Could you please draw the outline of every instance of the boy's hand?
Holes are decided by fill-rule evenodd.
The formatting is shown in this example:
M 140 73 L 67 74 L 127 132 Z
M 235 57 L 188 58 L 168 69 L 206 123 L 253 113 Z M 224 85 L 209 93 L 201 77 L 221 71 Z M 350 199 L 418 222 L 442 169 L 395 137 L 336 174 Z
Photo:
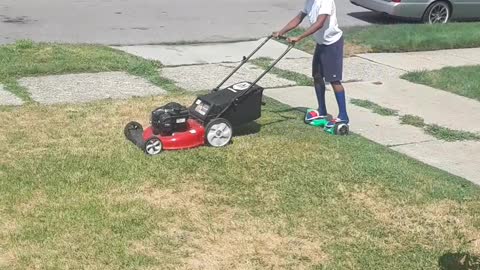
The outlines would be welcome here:
M 291 37 L 287 39 L 288 41 L 288 42 L 292 43 L 296 43 L 300 42 L 303 38 L 299 36 L 300 37 Z
M 272 35 L 272 37 L 277 39 L 281 36 L 283 35 L 279 32 L 273 32 Z

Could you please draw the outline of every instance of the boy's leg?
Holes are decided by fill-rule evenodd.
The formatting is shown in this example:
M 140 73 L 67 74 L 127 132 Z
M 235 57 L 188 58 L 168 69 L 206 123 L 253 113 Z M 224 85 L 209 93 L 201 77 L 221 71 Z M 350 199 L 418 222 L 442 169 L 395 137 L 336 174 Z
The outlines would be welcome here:
M 332 87 L 334 90 L 337 102 L 339 109 L 339 113 L 338 118 L 343 121 L 347 123 L 349 122 L 349 119 L 346 108 L 346 102 L 345 91 L 343 86 L 340 81 L 335 81 L 337 82 L 331 82 Z
M 334 90 L 337 102 L 339 109 L 339 113 L 338 118 L 348 123 L 349 119 L 346 108 L 346 102 L 345 91 L 343 86 L 341 82 L 343 75 L 343 50 L 344 42 L 343 37 L 333 44 L 326 46 L 323 56 L 322 60 L 325 78 L 326 81 L 330 82 Z
M 324 80 L 323 69 L 321 61 L 321 56 L 324 46 L 317 44 L 316 46 L 315 53 L 313 58 L 312 67 L 312 74 L 314 81 L 314 85 L 318 103 L 318 111 L 321 116 L 327 116 L 327 111 L 325 99 L 325 94 L 326 88 Z

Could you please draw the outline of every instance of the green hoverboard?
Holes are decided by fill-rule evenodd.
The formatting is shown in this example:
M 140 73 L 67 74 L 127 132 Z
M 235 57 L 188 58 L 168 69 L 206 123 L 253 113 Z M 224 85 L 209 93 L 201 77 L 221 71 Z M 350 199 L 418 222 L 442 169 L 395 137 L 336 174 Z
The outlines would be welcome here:
M 322 128 L 325 132 L 330 134 L 333 135 L 340 135 L 344 136 L 349 134 L 349 128 L 348 124 L 342 123 L 337 123 L 334 125 L 327 126 L 330 121 L 332 120 L 331 117 L 309 120 L 308 118 L 309 114 L 313 112 L 319 114 L 313 109 L 307 109 L 304 120 L 305 123 L 309 125 Z

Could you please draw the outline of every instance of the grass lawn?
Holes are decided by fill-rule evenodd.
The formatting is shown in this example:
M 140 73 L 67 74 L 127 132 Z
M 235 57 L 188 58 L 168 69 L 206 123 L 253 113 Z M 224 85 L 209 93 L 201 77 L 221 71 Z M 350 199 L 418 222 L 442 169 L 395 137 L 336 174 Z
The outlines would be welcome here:
M 239 130 L 233 144 L 223 149 L 205 147 L 187 151 L 169 152 L 154 158 L 147 157 L 123 137 L 123 126 L 132 119 L 147 124 L 149 112 L 159 105 L 172 101 L 188 104 L 195 98 L 176 92 L 165 97 L 135 98 L 130 100 L 97 102 L 81 105 L 43 106 L 33 103 L 20 107 L 0 107 L 0 269 L 263 269 L 442 269 L 456 263 L 470 264 L 479 263 L 480 247 L 480 189 L 469 182 L 415 161 L 358 136 L 335 137 L 302 123 L 303 114 L 270 100 L 259 123 Z M 153 83 L 176 87 L 158 76 L 159 63 L 142 60 L 104 47 L 22 43 L 0 47 L 0 81 L 28 101 L 28 94 L 15 83 L 19 77 L 78 72 L 122 70 L 151 79 Z
M 478 66 L 452 67 L 447 67 L 440 70 L 415 72 L 409 73 L 403 76 L 403 78 L 413 82 L 430 86 L 435 88 L 444 90 L 480 101 L 480 65 Z
M 373 52 L 397 52 L 418 51 L 461 48 L 480 47 L 480 22 L 471 22 L 469 23 L 451 23 L 444 25 L 404 24 L 346 28 L 345 31 L 345 40 L 346 38 L 345 51 L 346 55 L 351 55 L 356 53 Z M 315 42 L 311 37 L 298 44 L 298 48 L 310 53 L 314 52 Z M 303 31 L 302 28 L 294 31 L 289 35 L 293 36 L 297 35 Z
M 253 125 L 241 132 L 232 145 L 224 149 L 200 148 L 189 151 L 169 152 L 150 159 L 123 138 L 123 126 L 130 120 L 148 121 L 148 112 L 158 105 L 173 100 L 188 104 L 194 97 L 177 95 L 163 98 L 139 98 L 128 101 L 99 102 L 86 105 L 45 106 L 29 105 L 19 108 L 5 108 L 0 113 L 0 227 L 0 268 L 17 269 L 42 268 L 81 268 L 102 269 L 175 268 L 234 269 L 256 268 L 319 269 L 437 269 L 447 258 L 463 258 L 458 254 L 480 255 L 480 189 L 468 182 L 415 161 L 358 136 L 334 137 L 302 123 L 302 114 L 270 100 L 259 123 L 262 129 L 257 133 L 248 134 L 257 128 Z
M 28 41 L 20 41 L 14 44 L 5 46 L 0 46 L 0 84 L 4 85 L 6 89 L 17 95 L 25 101 L 31 101 L 29 94 L 26 90 L 18 84 L 17 79 L 22 77 L 87 72 L 89 73 L 107 71 L 124 71 L 134 75 L 144 77 L 154 84 L 161 86 L 166 90 L 174 90 L 178 89 L 172 82 L 159 76 L 158 70 L 161 66 L 159 62 L 145 60 L 104 46 L 88 45 L 64 45 L 58 44 L 36 43 Z

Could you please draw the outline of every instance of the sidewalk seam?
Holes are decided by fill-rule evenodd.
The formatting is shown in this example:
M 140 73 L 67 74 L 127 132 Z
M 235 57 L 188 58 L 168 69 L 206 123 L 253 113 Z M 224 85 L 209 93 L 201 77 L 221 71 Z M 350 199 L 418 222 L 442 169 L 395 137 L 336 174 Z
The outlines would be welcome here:
M 354 57 L 362 58 L 360 59 L 366 60 L 373 63 L 383 66 L 389 67 L 394 69 L 399 70 L 406 72 L 410 72 L 409 70 L 401 69 L 400 68 L 389 65 L 375 61 L 374 60 L 363 57 L 361 55 L 357 55 Z
M 239 60 L 224 61 L 218 62 L 210 62 L 198 63 L 180 64 L 176 64 L 172 65 L 164 64 L 162 62 L 162 68 L 167 68 L 184 67 L 193 66 L 212 65 L 232 64 L 238 64 L 243 61 L 241 59 Z M 308 57 L 285 57 L 284 60 L 307 59 L 311 59 Z M 252 58 L 251 60 L 254 60 L 260 58 L 260 57 L 256 58 Z M 251 61 L 246 62 L 249 63 L 251 63 Z M 151 61 L 155 61 L 157 60 L 153 60 Z
M 459 58 L 464 60 L 470 63 L 469 64 L 461 65 L 463 66 L 478 65 L 478 63 L 472 62 L 470 62 L 472 60 L 462 55 L 460 55 L 452 53 L 452 51 L 456 51 L 464 49 L 466 50 L 471 49 L 480 49 L 480 48 L 460 48 L 458 49 L 450 49 L 444 50 L 445 54 Z
M 402 146 L 408 145 L 412 145 L 425 143 L 429 142 L 438 141 L 433 139 L 434 140 L 428 140 L 416 142 L 405 143 L 399 144 L 390 145 L 386 145 L 386 147 L 391 148 Z

